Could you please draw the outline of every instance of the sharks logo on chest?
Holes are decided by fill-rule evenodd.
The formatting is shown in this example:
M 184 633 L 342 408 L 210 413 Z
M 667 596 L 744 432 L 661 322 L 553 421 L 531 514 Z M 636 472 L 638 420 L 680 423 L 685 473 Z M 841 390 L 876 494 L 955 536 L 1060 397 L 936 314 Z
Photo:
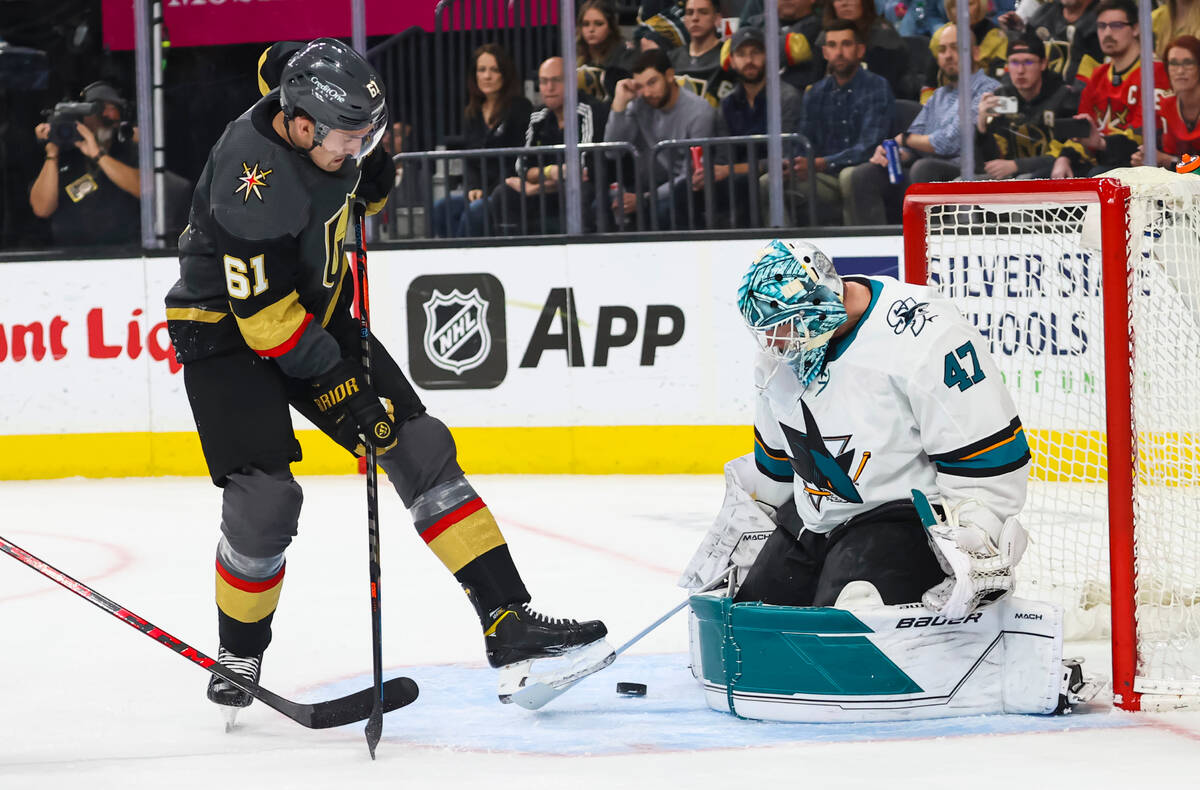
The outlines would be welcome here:
M 863 501 L 856 485 L 871 456 L 870 451 L 863 451 L 856 465 L 855 458 L 860 454 L 850 446 L 852 435 L 825 437 L 807 405 L 800 401 L 804 420 L 804 431 L 780 422 L 781 428 L 789 446 L 789 460 L 795 473 L 804 482 L 804 490 L 813 508 L 819 512 L 824 501 L 859 503 Z

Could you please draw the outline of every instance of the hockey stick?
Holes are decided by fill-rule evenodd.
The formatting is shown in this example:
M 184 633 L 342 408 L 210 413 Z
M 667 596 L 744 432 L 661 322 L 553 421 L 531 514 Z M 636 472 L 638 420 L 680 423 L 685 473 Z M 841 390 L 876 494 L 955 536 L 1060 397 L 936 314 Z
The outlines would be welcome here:
M 378 699 L 374 689 L 366 689 L 338 699 L 313 703 L 299 703 L 283 698 L 240 675 L 99 593 L 0 536 L 0 550 L 192 662 L 248 693 L 265 704 L 305 727 L 319 729 L 339 726 L 366 719 Z M 417 698 L 419 688 L 408 677 L 395 677 L 384 683 L 383 709 L 389 711 L 405 706 Z
M 683 609 L 688 606 L 692 595 L 709 591 L 721 585 L 735 566 L 730 565 L 715 578 L 690 594 L 688 598 L 677 604 L 604 658 L 581 670 L 574 671 L 565 677 L 534 682 L 523 687 L 511 695 L 511 701 L 521 707 L 530 710 L 538 709 L 560 696 L 585 678 L 605 668 L 615 662 L 616 658 Z
M 373 703 L 365 729 L 365 735 L 372 761 L 381 736 L 383 708 L 381 595 L 380 584 L 381 573 L 378 522 L 377 457 L 374 436 L 365 436 L 366 483 L 372 642 L 373 684 Z M 367 385 L 371 384 L 371 360 L 369 308 L 366 254 L 363 238 L 363 205 L 355 202 L 354 210 L 355 244 L 355 259 L 358 285 L 357 304 L 361 335 L 361 361 Z

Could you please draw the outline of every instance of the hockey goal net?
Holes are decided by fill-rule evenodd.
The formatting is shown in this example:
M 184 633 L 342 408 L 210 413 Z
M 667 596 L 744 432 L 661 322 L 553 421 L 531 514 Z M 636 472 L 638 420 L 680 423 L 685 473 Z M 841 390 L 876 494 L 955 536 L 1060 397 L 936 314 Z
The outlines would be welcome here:
M 1027 433 L 1034 461 L 1029 498 L 1021 517 L 1032 543 L 1018 568 L 1018 596 L 1053 601 L 1065 607 L 1068 639 L 1112 635 L 1114 703 L 1129 710 L 1195 707 L 1200 698 L 1200 177 L 1143 168 L 1100 179 L 920 184 L 909 189 L 904 206 L 905 278 L 935 286 L 977 326 L 1003 373 Z

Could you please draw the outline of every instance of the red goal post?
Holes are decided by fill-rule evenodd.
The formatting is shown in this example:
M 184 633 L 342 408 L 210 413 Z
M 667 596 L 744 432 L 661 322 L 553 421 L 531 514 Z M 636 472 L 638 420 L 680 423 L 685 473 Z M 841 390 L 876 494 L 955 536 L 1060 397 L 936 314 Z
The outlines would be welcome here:
M 1125 709 L 1188 707 L 1200 699 L 1200 418 L 1186 401 L 1200 399 L 1200 178 L 1143 168 L 1116 172 L 1117 178 L 915 184 L 907 190 L 903 212 L 906 281 L 933 285 L 954 301 L 982 332 L 1014 395 L 1034 454 L 1030 501 L 1021 517 L 1032 535 L 1031 549 L 1019 567 L 1019 595 L 1059 602 L 1067 612 L 1068 638 L 1096 637 L 1111 623 L 1114 703 Z

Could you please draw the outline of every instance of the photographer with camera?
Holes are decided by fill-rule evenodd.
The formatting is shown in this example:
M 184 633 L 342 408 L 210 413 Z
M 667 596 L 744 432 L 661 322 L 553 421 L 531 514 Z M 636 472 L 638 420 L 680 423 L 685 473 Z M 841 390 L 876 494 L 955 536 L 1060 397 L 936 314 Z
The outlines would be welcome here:
M 59 103 L 48 113 L 49 119 L 35 128 L 35 136 L 44 145 L 45 161 L 30 191 L 30 204 L 36 217 L 50 220 L 53 245 L 74 246 L 88 244 L 115 244 L 136 242 L 140 236 L 140 187 L 135 128 L 123 122 L 126 104 L 115 88 L 105 82 L 93 82 L 81 92 L 80 101 Z
M 1000 88 L 993 93 L 984 93 L 978 109 L 976 142 L 981 173 L 992 179 L 1065 177 L 1071 176 L 1073 166 L 1081 166 L 1091 160 L 1079 142 L 1069 142 L 1070 137 L 1079 134 L 1079 124 L 1083 124 L 1083 134 L 1088 132 L 1087 122 L 1072 119 L 1078 108 L 1078 99 L 1057 73 L 1048 67 L 1044 42 L 1033 29 L 1027 29 L 1007 43 L 1006 74 Z

